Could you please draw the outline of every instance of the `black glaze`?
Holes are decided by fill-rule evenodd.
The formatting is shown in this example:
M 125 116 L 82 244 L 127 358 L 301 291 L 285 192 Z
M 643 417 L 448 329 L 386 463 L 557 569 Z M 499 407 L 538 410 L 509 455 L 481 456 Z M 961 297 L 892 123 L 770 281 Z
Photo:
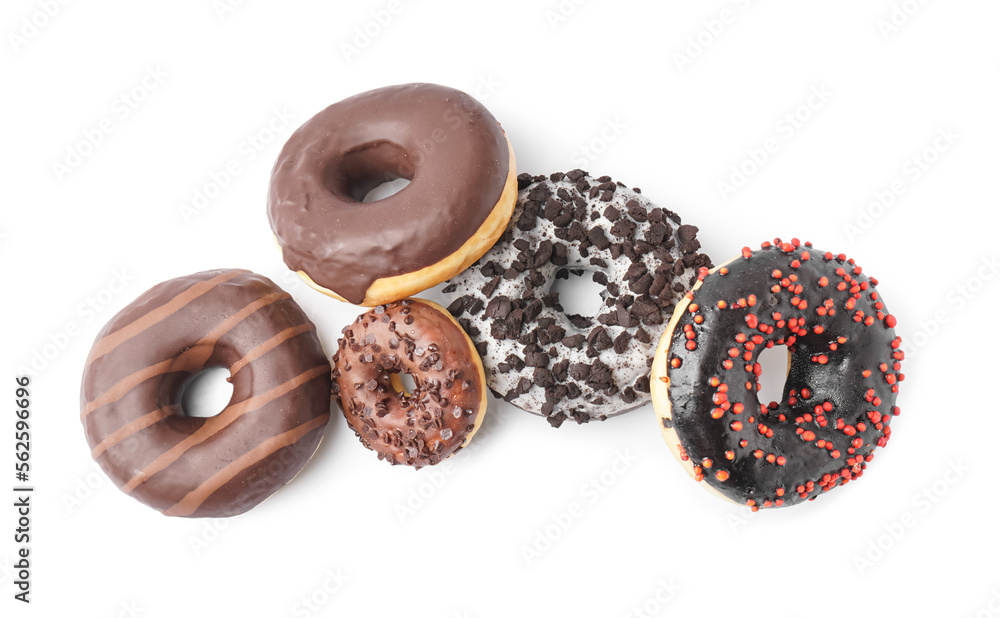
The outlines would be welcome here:
M 850 457 L 871 455 L 889 424 L 879 431 L 866 414 L 873 410 L 892 419 L 897 396 L 888 380 L 897 382 L 903 378 L 893 364 L 902 359 L 902 353 L 892 347 L 896 338 L 891 315 L 868 326 L 853 320 L 857 309 L 875 318 L 874 284 L 867 276 L 853 274 L 854 265 L 835 257 L 828 261 L 822 252 L 805 245 L 788 252 L 774 245 L 728 263 L 728 274 L 709 273 L 691 299 L 705 319 L 701 325 L 694 322 L 695 313 L 686 310 L 673 332 L 668 355 L 669 397 L 672 408 L 672 421 L 686 454 L 697 467 L 705 457 L 712 459 L 712 467 L 703 469 L 704 481 L 740 505 L 752 499 L 757 506 L 783 498 L 784 507 L 821 494 L 820 480 L 825 474 L 840 475 Z M 762 416 L 756 390 L 746 389 L 747 380 L 757 381 L 744 367 L 756 362 L 767 341 L 784 342 L 792 333 L 786 320 L 804 316 L 809 334 L 795 337 L 789 372 L 778 408 Z M 727 399 L 733 405 L 740 401 L 746 409 L 739 415 L 728 409 L 719 420 L 711 417 L 716 390 L 708 383 L 714 375 L 728 385 Z M 785 277 L 795 272 L 809 306 L 803 311 L 790 304 L 795 294 L 783 287 L 776 295 L 770 289 L 781 280 L 772 277 L 776 268 Z M 869 289 L 861 291 L 854 310 L 845 309 L 851 290 L 836 290 L 843 277 L 835 273 L 842 267 L 862 286 L 867 282 Z M 734 339 L 738 333 L 763 335 L 765 344 L 756 346 L 749 361 L 743 360 L 744 347 Z M 787 324 L 768 335 L 749 327 L 746 316 L 753 313 L 761 323 L 775 326 L 774 313 L 779 311 Z M 834 409 L 826 413 L 827 427 L 820 427 L 815 418 L 814 407 L 830 400 Z M 839 417 L 852 426 L 862 421 L 867 428 L 850 437 L 836 427 Z M 697 350 L 687 351 L 684 327 L 689 324 L 695 329 Z M 790 391 L 804 388 L 811 389 L 811 398 L 789 404 Z M 835 315 L 820 316 L 815 310 L 832 297 Z M 841 457 L 834 459 L 828 450 L 815 446 L 819 440 L 831 441 Z M 810 480 L 816 484 L 806 499 L 799 496 L 795 489 Z M 734 346 L 740 351 L 730 370 L 722 366 Z M 754 293 L 757 305 L 740 309 L 736 303 Z M 787 458 L 783 467 L 765 460 L 768 452 Z M 815 440 L 808 442 L 795 432 L 799 426 L 815 434 Z M 774 431 L 772 439 L 758 433 L 757 421 Z M 868 388 L 882 401 L 879 406 L 865 400 Z M 848 451 L 857 436 L 865 442 L 852 456 Z M 790 264 L 807 251 L 811 257 L 795 269 Z M 813 421 L 795 425 L 795 418 L 814 413 Z M 841 336 L 848 340 L 832 352 L 829 345 Z M 814 355 L 827 355 L 827 365 L 810 361 Z M 852 478 L 865 469 L 864 459 L 852 469 Z M 742 432 L 731 429 L 732 421 L 742 421 Z M 720 481 L 715 474 L 724 469 L 730 478 Z M 670 367 L 670 359 L 680 358 L 680 368 Z M 830 281 L 825 288 L 817 283 L 824 275 Z M 752 453 L 760 448 L 766 456 L 758 459 Z M 726 460 L 727 449 L 735 452 L 733 461 Z M 728 303 L 724 310 L 716 306 L 719 299 Z M 821 335 L 813 331 L 817 324 L 825 328 Z M 873 373 L 866 379 L 861 374 L 866 369 Z M 784 488 L 784 496 L 777 496 L 777 489 Z M 887 374 L 878 368 L 886 362 Z M 739 446 L 742 439 L 749 441 L 746 447 Z

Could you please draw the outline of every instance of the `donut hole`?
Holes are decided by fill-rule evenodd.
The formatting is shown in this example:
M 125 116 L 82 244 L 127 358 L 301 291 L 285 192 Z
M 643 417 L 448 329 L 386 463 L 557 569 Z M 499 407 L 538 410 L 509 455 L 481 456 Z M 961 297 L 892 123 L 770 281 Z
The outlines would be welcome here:
M 402 148 L 389 142 L 380 142 L 373 144 L 368 144 L 345 154 L 338 160 L 334 160 L 323 173 L 324 186 L 334 195 L 360 203 L 372 203 L 386 199 L 406 188 L 414 178 L 414 168 L 410 158 Z
M 774 347 L 765 349 L 759 354 L 757 361 L 761 366 L 761 374 L 757 381 L 761 388 L 757 393 L 760 403 L 782 402 L 787 377 L 790 369 L 790 360 L 788 348 L 784 345 L 775 345 Z
M 179 399 L 182 414 L 188 417 L 205 418 L 215 416 L 222 412 L 231 401 L 233 394 L 233 385 L 229 382 L 230 374 L 228 369 L 221 367 L 214 367 L 205 369 L 187 379 L 181 387 Z
M 392 196 L 401 191 L 410 184 L 411 180 L 404 178 L 397 178 L 397 179 L 379 184 L 368 192 L 361 201 L 365 204 L 382 200 Z
M 417 386 L 415 379 L 410 373 L 404 372 L 390 374 L 390 380 L 391 384 L 396 391 L 407 397 L 408 397 L 416 390 Z
M 601 309 L 607 290 L 605 286 L 593 281 L 592 276 L 583 276 L 590 274 L 588 270 L 563 268 L 557 271 L 552 286 L 549 291 L 558 295 L 558 301 L 564 312 L 568 317 L 581 317 L 593 319 Z

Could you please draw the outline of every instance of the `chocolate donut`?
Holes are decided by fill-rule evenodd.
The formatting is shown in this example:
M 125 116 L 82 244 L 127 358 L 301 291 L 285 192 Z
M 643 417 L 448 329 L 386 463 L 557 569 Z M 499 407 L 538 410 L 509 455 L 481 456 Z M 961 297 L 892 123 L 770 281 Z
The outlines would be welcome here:
M 329 364 L 311 322 L 291 297 L 267 278 L 245 270 L 213 270 L 178 278 L 154 286 L 115 316 L 99 333 L 87 360 L 81 387 L 82 420 L 93 458 L 123 492 L 167 515 L 191 517 L 227 517 L 248 511 L 290 481 L 312 456 L 322 438 L 331 410 Z M 210 367 L 227 367 L 234 392 L 228 406 L 216 416 L 205 418 L 187 417 L 180 405 L 181 390 L 189 379 Z
M 366 447 L 391 464 L 405 464 L 417 468 L 438 463 L 467 445 L 482 422 L 487 406 L 485 380 L 480 359 L 467 335 L 449 314 L 437 304 L 422 299 L 406 299 L 399 302 L 379 306 L 359 316 L 352 326 L 345 327 L 334 359 L 333 392 L 349 424 Z M 406 392 L 400 373 L 410 374 L 415 386 L 412 392 Z
M 480 257 L 504 231 L 516 197 L 516 168 L 513 151 L 495 118 L 477 100 L 460 91 L 432 84 L 408 84 L 369 91 L 333 104 L 304 123 L 285 144 L 272 171 L 268 203 L 269 220 L 286 264 L 316 289 L 339 299 L 370 307 L 413 295 L 456 274 Z M 411 183 L 395 195 L 370 203 L 360 203 L 375 186 L 400 178 L 410 179 Z
M 653 350 L 677 301 L 694 283 L 699 268 L 712 266 L 709 257 L 698 252 L 697 227 L 682 224 L 679 216 L 605 176 L 595 179 L 580 170 L 546 176 L 521 175 L 518 179 L 520 194 L 510 225 L 498 243 L 471 268 L 452 279 L 442 291 L 450 303 L 448 308 L 477 343 L 490 388 L 500 397 L 529 412 L 543 416 L 556 428 L 569 417 L 578 423 L 609 418 L 650 401 L 648 372 Z M 601 308 L 596 316 L 566 315 L 552 286 L 556 278 L 587 273 L 603 287 Z
M 878 282 L 845 256 L 818 251 L 794 238 L 789 244 L 777 239 L 754 252 L 744 247 L 741 256 L 710 273 L 704 273 L 695 288 L 678 307 L 656 353 L 652 376 L 654 405 L 668 445 L 688 472 L 720 497 L 754 508 L 787 506 L 803 502 L 860 477 L 877 448 L 885 445 L 890 436 L 890 421 L 900 410 L 895 406 L 904 355 L 894 331 L 895 321 L 876 288 Z M 758 398 L 761 350 L 784 344 L 789 351 L 789 367 L 781 402 L 761 403 Z

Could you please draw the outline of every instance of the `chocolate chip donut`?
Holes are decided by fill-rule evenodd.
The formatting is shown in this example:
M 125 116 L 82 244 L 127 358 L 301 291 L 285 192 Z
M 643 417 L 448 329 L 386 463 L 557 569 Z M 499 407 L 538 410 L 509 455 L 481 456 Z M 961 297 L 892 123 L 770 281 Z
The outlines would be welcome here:
M 446 310 L 432 302 L 419 299 L 406 299 L 399 302 L 379 306 L 359 316 L 353 324 L 345 328 L 334 360 L 333 391 L 348 422 L 365 446 L 391 464 L 404 464 L 417 468 L 438 463 L 467 445 L 481 424 L 487 407 L 485 379 L 480 359 L 467 335 Z M 415 387 L 408 393 L 400 378 L 403 373 L 411 375 Z
M 314 288 L 336 298 L 369 307 L 409 297 L 454 275 L 479 258 L 499 237 L 508 222 L 516 196 L 516 167 L 513 151 L 497 121 L 484 106 L 466 93 L 433 84 L 409 84 L 368 91 L 331 105 L 303 124 L 284 145 L 272 171 L 268 201 L 269 220 L 286 264 Z M 372 188 L 399 178 L 409 179 L 411 183 L 395 195 L 370 203 L 360 203 Z
M 900 410 L 895 406 L 904 355 L 894 329 L 896 323 L 876 288 L 878 282 L 845 256 L 821 252 L 795 239 L 787 243 L 777 239 L 754 252 L 744 247 L 741 256 L 703 277 L 677 308 L 656 353 L 652 375 L 654 406 L 668 445 L 688 472 L 704 486 L 726 499 L 754 508 L 795 505 L 859 478 L 878 447 L 884 447 L 890 436 L 890 421 Z M 789 367 L 781 402 L 762 403 L 758 398 L 761 350 L 785 344 L 789 351 Z
M 471 268 L 452 279 L 443 290 L 451 311 L 477 344 L 490 388 L 500 397 L 529 412 L 546 417 L 550 424 L 558 428 L 568 417 L 581 424 L 622 413 L 649 402 L 649 365 L 653 350 L 677 301 L 695 281 L 698 269 L 711 266 L 710 258 L 698 252 L 697 227 L 682 224 L 679 216 L 605 176 L 594 179 L 580 169 L 547 177 L 522 174 L 518 179 L 519 197 L 510 225 L 498 243 Z M 566 315 L 551 287 L 556 278 L 588 273 L 594 281 L 605 287 L 598 316 Z
M 115 316 L 100 332 L 86 362 L 81 389 L 82 420 L 93 458 L 123 492 L 169 516 L 224 517 L 245 513 L 289 482 L 310 459 L 322 438 L 331 410 L 329 363 L 310 320 L 291 297 L 267 278 L 245 270 L 214 270 L 177 278 L 154 286 Z M 209 367 L 227 367 L 234 392 L 228 406 L 216 416 L 205 418 L 187 417 L 180 405 L 181 391 L 188 380 Z

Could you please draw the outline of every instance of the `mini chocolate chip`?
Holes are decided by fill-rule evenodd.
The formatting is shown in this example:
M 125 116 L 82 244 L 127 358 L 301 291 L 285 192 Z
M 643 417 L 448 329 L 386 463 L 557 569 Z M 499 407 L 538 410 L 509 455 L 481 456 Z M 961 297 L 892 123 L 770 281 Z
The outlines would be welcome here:
M 504 361 L 512 367 L 513 367 L 515 371 L 520 371 L 524 368 L 525 364 L 523 360 L 518 356 L 513 354 L 509 354 Z
M 599 227 L 593 227 L 588 233 L 587 238 L 598 250 L 606 250 L 611 244 L 606 236 L 603 228 Z
M 482 288 L 482 292 L 486 298 L 491 298 L 499 285 L 501 280 L 501 276 L 497 276 L 492 279 L 486 284 Z
M 549 363 L 549 358 L 547 354 L 535 352 L 525 354 L 525 364 L 530 367 L 547 367 Z
M 467 301 L 466 306 L 467 310 L 473 315 L 477 315 L 479 313 L 483 310 L 484 305 L 483 301 L 479 298 L 465 297 L 471 300 L 471 302 Z
M 631 387 L 628 387 L 622 391 L 620 395 L 621 399 L 627 404 L 633 403 L 638 397 L 635 392 Z
M 645 344 L 651 343 L 651 338 L 648 332 L 641 328 L 638 328 L 634 333 L 634 337 L 641 342 Z
M 493 299 L 486 305 L 486 316 L 490 318 L 505 318 L 510 314 L 512 307 L 511 300 L 507 297 L 503 296 L 499 296 Z
M 645 393 L 650 393 L 650 385 L 649 376 L 644 375 L 636 379 L 634 386 L 635 391 Z
M 536 367 L 533 374 L 534 384 L 543 388 L 551 386 L 555 383 L 555 379 L 551 371 L 545 368 L 540 367 Z
M 591 366 L 586 364 L 578 363 L 574 363 L 569 366 L 568 373 L 571 378 L 581 381 L 585 381 L 589 375 L 591 370 Z
M 464 297 L 459 297 L 452 302 L 448 307 L 448 311 L 455 317 L 459 316 L 463 313 L 464 309 Z
M 637 200 L 633 199 L 627 202 L 625 206 L 630 217 L 638 222 L 644 222 L 647 220 L 648 214 L 647 210 Z
M 658 312 L 658 306 L 649 296 L 638 296 L 630 309 L 633 315 L 642 316 L 647 316 Z
M 640 295 L 649 293 L 653 280 L 653 278 L 648 273 L 638 279 L 632 282 L 629 285 L 630 290 L 635 293 Z
M 607 388 L 613 385 L 613 378 L 611 368 L 599 360 L 596 360 L 591 366 L 591 370 L 585 382 L 593 388 L 598 389 Z
M 631 340 L 631 337 L 627 331 L 624 331 L 616 337 L 613 344 L 614 350 L 617 354 L 622 354 L 626 351 Z
M 680 225 L 677 231 L 677 237 L 682 244 L 695 240 L 698 230 L 697 226 L 687 225 Z

